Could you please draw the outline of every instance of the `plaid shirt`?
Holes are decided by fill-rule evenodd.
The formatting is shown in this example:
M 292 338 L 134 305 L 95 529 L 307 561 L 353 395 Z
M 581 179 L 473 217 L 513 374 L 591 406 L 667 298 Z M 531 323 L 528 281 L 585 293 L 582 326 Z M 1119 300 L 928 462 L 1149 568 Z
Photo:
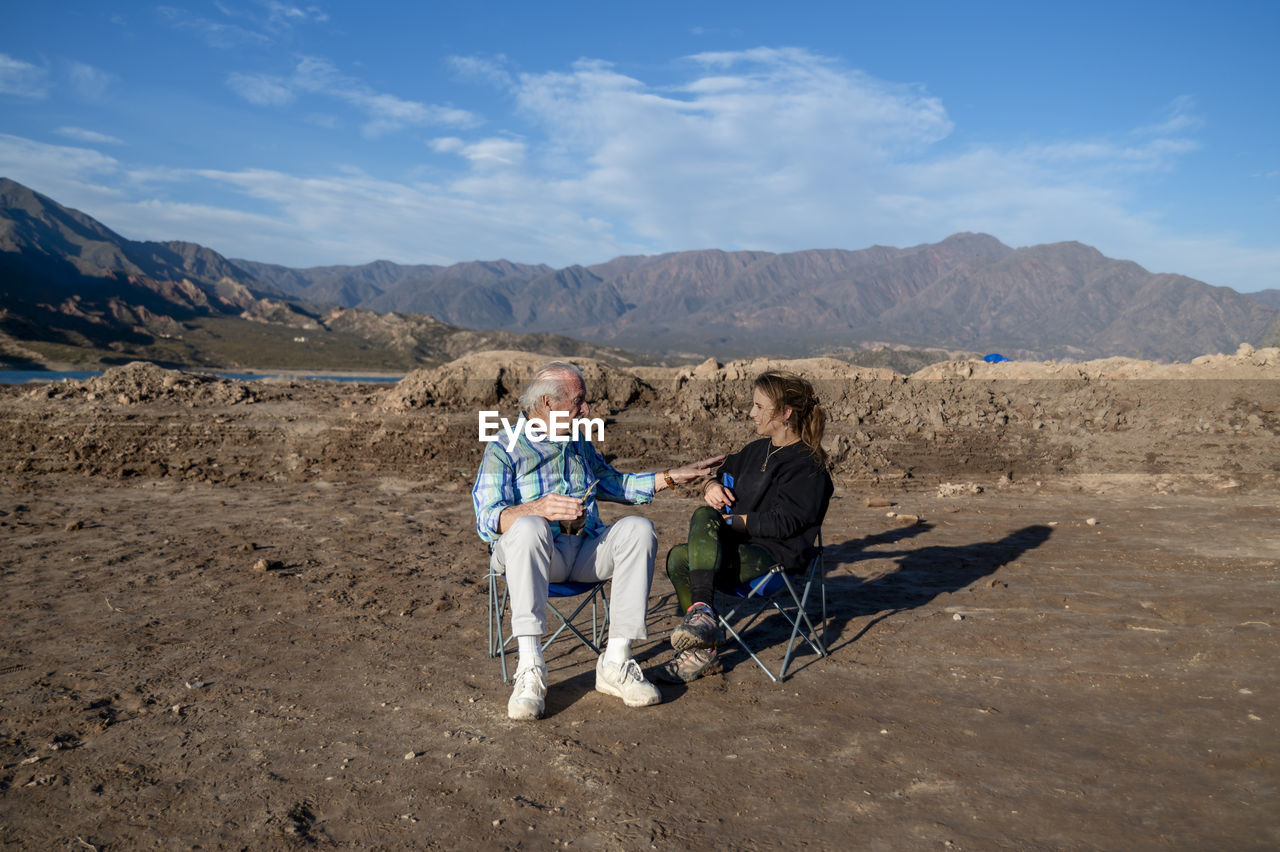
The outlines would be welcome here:
M 589 537 L 599 536 L 606 529 L 598 514 L 597 499 L 624 504 L 650 503 L 654 495 L 656 474 L 623 474 L 612 468 L 586 437 L 572 442 L 530 441 L 522 430 L 517 441 L 509 453 L 501 440 L 488 443 L 484 451 L 472 494 L 476 520 L 476 531 L 482 540 L 491 543 L 499 539 L 499 517 L 503 509 L 530 502 L 551 493 L 582 497 L 593 480 L 599 480 L 594 494 L 585 501 L 586 519 L 584 534 Z

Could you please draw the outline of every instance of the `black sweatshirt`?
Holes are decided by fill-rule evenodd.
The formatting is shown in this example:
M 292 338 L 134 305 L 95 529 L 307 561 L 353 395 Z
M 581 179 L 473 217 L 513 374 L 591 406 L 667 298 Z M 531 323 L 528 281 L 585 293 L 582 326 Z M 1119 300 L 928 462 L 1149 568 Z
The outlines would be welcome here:
M 803 570 L 833 494 L 833 483 L 826 470 L 814 459 L 807 446 L 799 441 L 775 451 L 768 438 L 760 438 L 726 458 L 717 472 L 715 480 L 723 484 L 725 472 L 732 475 L 734 484 L 731 489 L 735 497 L 732 514 L 747 514 L 747 536 L 750 542 L 762 546 L 790 572 Z

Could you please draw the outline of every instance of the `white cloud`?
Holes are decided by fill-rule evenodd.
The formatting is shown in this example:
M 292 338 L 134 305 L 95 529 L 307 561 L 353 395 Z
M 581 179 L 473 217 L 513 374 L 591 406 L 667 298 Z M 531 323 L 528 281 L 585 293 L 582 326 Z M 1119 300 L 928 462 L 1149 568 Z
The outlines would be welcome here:
M 809 248 L 919 245 L 959 231 L 985 231 L 1014 246 L 1075 239 L 1157 271 L 1174 271 L 1246 290 L 1280 285 L 1278 251 L 1208 227 L 1195 234 L 1171 230 L 1144 192 L 1174 177 L 1188 153 L 1197 150 L 1195 104 L 1184 98 L 1167 105 L 1154 123 L 1142 116 L 1106 135 L 962 146 L 952 139 L 953 121 L 940 99 L 921 87 L 886 82 L 801 49 L 760 49 L 690 56 L 676 85 L 656 86 L 604 62 L 583 60 L 564 70 L 516 74 L 490 60 L 453 63 L 455 68 L 506 86 L 517 115 L 491 117 L 482 133 L 476 114 L 381 93 L 323 59 L 306 58 L 287 76 L 239 75 L 227 80 L 245 98 L 265 106 L 320 96 L 357 109 L 368 135 L 414 126 L 444 126 L 448 132 L 427 139 L 418 161 L 378 163 L 379 174 L 337 165 L 326 174 L 294 175 L 239 164 L 181 174 L 127 167 L 89 152 L 31 144 L 7 161 L 0 143 L 0 168 L 12 161 L 91 200 L 104 183 L 137 202 L 102 201 L 125 228 L 162 227 L 160 213 L 173 208 L 184 233 L 163 226 L 163 234 L 204 242 L 228 254 L 297 265 L 370 261 L 433 262 L 498 258 L 563 265 L 601 261 L 617 255 L 712 247 L 788 251 Z M 209 182 L 252 199 L 253 214 L 159 201 L 161 181 L 177 196 L 198 198 Z
M 227 76 L 227 85 L 248 102 L 257 106 L 280 106 L 294 101 L 294 94 L 287 82 L 281 78 L 268 75 L 233 72 Z
M 510 168 L 518 166 L 524 161 L 526 147 L 524 142 L 507 138 L 488 138 L 469 144 L 456 137 L 442 137 L 430 141 L 431 148 L 440 153 L 456 153 L 463 157 L 478 169 Z
M 271 44 L 272 39 L 265 34 L 232 24 L 211 20 L 192 13 L 185 9 L 168 6 L 158 6 L 157 11 L 173 28 L 194 32 L 200 35 L 209 46 L 222 49 L 250 46 L 264 47 Z M 228 10 L 220 6 L 219 10 L 228 15 Z
M 78 147 L 51 145 L 11 135 L 0 133 L 0 175 L 10 178 L 67 206 L 85 210 L 110 210 L 112 205 L 127 197 L 130 192 L 121 185 L 128 182 L 126 172 L 117 160 L 93 150 Z
M 275 205 L 279 211 L 274 223 L 289 234 L 250 258 L 303 265 L 346 262 L 353 258 L 398 260 L 403 262 L 450 263 L 460 259 L 536 259 L 548 256 L 550 242 L 567 239 L 561 250 L 568 256 L 587 257 L 597 250 L 600 240 L 610 240 L 604 223 L 593 223 L 573 211 L 552 203 L 536 204 L 524 193 L 502 209 L 479 204 L 431 184 L 406 184 L 378 179 L 351 168 L 340 174 L 307 179 L 267 170 L 201 171 L 200 177 L 229 185 L 258 200 Z M 500 233 L 501 239 L 493 242 L 482 235 Z
M 692 58 L 699 73 L 676 90 L 658 91 L 599 62 L 579 62 L 571 72 L 521 76 L 515 95 L 520 110 L 547 132 L 552 167 L 568 172 L 555 186 L 562 195 L 622 223 L 639 238 L 661 247 L 740 246 L 771 248 L 849 244 L 849 215 L 876 195 L 893 163 L 924 152 L 952 130 L 940 101 L 915 88 L 886 84 L 799 50 L 758 50 L 735 54 L 702 54 Z
M 107 134 L 72 126 L 64 126 L 55 130 L 59 135 L 89 144 L 97 144 L 120 145 L 124 144 L 123 140 Z
M 6 54 L 0 53 L 0 95 L 9 95 L 36 100 L 44 98 L 48 93 L 50 86 L 47 73 L 44 69 L 21 60 L 16 59 Z
M 429 145 L 438 153 L 452 153 L 460 151 L 466 144 L 459 137 L 439 137 L 429 141 Z
M 224 18 L 242 23 L 231 23 L 206 18 L 182 8 L 167 6 L 158 7 L 158 11 L 175 28 L 200 33 L 211 47 L 232 48 L 248 45 L 265 46 L 288 39 L 296 27 L 303 24 L 328 22 L 328 14 L 315 5 L 301 6 L 276 0 L 255 0 L 254 6 L 234 6 L 220 1 L 212 4 Z
M 289 77 L 262 74 L 235 72 L 227 76 L 227 85 L 247 101 L 259 106 L 280 106 L 291 102 L 301 93 L 328 97 L 350 105 L 363 113 L 366 119 L 363 129 L 366 136 L 372 138 L 410 126 L 431 125 L 470 127 L 479 123 L 477 117 L 468 111 L 448 106 L 427 104 L 376 91 L 362 81 L 342 73 L 328 60 L 317 57 L 303 57 Z
M 302 7 L 273 0 L 266 0 L 262 4 L 267 12 L 269 24 L 277 28 L 288 28 L 300 23 L 322 23 L 329 20 L 328 14 L 316 6 Z
M 472 126 L 477 123 L 476 117 L 467 111 L 444 106 L 431 105 L 376 91 L 362 81 L 343 74 L 330 61 L 317 57 L 306 57 L 300 60 L 290 81 L 293 87 L 314 94 L 325 95 L 350 104 L 364 113 L 368 120 L 364 128 L 366 136 L 375 137 L 407 126 L 422 125 Z
M 504 88 L 513 84 L 513 77 L 507 68 L 508 62 L 504 55 L 493 58 L 458 56 L 451 56 L 446 59 L 446 64 L 461 79 L 478 81 Z
M 1203 120 L 1195 113 L 1196 105 L 1193 96 L 1186 95 L 1175 98 L 1164 110 L 1159 122 L 1134 129 L 1135 134 L 1161 136 L 1195 131 L 1203 127 Z
M 76 61 L 70 64 L 68 75 L 73 89 L 80 97 L 90 100 L 97 100 L 102 98 L 108 88 L 117 78 L 112 74 L 85 63 Z
M 20 182 L 27 183 L 20 174 L 35 175 L 44 186 L 50 177 L 59 173 L 74 181 L 86 181 L 99 176 L 117 174 L 123 171 L 120 163 L 113 158 L 89 149 L 51 145 L 8 134 L 0 134 L 0 172 Z M 27 184 L 33 188 L 43 192 L 40 185 Z

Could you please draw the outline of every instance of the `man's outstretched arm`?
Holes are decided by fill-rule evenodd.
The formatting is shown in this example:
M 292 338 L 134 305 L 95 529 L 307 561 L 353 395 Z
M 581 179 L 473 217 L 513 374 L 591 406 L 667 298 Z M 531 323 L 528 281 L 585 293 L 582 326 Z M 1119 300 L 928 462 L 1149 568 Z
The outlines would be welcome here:
M 660 473 L 655 484 L 655 492 L 674 485 L 679 485 L 712 475 L 716 469 L 727 456 L 723 455 L 708 458 Z M 668 476 L 672 482 L 667 482 Z

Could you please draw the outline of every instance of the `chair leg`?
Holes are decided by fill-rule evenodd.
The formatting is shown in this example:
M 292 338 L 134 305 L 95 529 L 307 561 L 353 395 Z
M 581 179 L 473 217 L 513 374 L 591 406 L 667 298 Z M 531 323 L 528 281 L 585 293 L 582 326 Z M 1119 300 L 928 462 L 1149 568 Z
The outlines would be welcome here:
M 489 611 L 489 629 L 490 657 L 500 656 L 503 683 L 511 683 L 505 656 L 506 645 L 510 641 L 510 637 L 504 636 L 502 627 L 503 617 L 506 610 L 507 596 L 505 583 L 500 595 L 495 575 L 491 573 L 490 578 Z
M 544 651 L 566 628 L 575 635 L 581 642 L 598 655 L 602 652 L 599 646 L 599 632 L 596 626 L 595 609 L 597 592 L 593 592 L 583 599 L 568 617 L 564 616 L 554 604 L 548 601 L 548 606 L 560 620 L 561 624 L 542 644 Z M 586 606 L 588 602 L 592 604 L 592 638 L 588 638 L 580 629 L 575 626 L 572 622 Z
M 769 667 L 752 649 L 736 628 L 730 623 L 740 609 L 756 596 L 754 589 L 749 595 L 726 613 L 718 616 L 721 625 L 738 643 L 741 647 L 775 683 L 780 682 L 779 677 L 775 675 Z M 765 610 L 761 608 L 752 614 L 748 620 L 740 626 L 743 633 L 747 630 L 758 620 Z
M 567 617 L 548 599 L 548 607 L 561 623 L 542 643 L 543 651 L 567 629 L 595 654 L 599 655 L 602 651 L 603 643 L 609 624 L 609 605 L 602 586 L 587 592 Z M 500 575 L 491 572 L 489 576 L 489 622 L 488 626 L 489 656 L 500 658 L 503 681 L 508 684 L 513 681 L 506 660 L 506 649 L 515 640 L 514 636 L 504 633 L 503 622 L 507 612 L 509 600 L 508 591 Z M 583 612 L 589 602 L 591 606 L 591 628 L 588 634 L 571 622 Z
M 803 639 L 820 658 L 828 655 L 825 645 L 825 638 L 808 615 L 807 606 L 814 583 L 818 582 L 822 605 L 822 617 L 820 623 L 825 632 L 826 620 L 825 588 L 819 564 L 817 571 L 811 569 L 802 593 L 798 594 L 795 585 L 784 572 L 777 571 L 795 608 L 794 616 L 777 598 L 781 596 L 780 591 L 770 598 L 757 595 L 755 587 L 735 606 L 726 613 L 719 616 L 720 624 L 775 683 L 785 680 L 797 646 L 797 639 Z M 778 612 L 792 628 L 779 670 L 776 674 L 755 652 L 742 636 L 770 608 Z M 731 623 L 740 609 L 750 604 L 753 598 L 767 603 L 759 608 L 742 624 L 735 628 Z
M 806 583 L 803 594 L 797 598 L 794 586 L 784 573 L 782 578 L 797 607 L 797 617 L 793 620 L 784 612 L 793 627 L 778 678 L 784 679 L 793 655 L 796 639 L 801 637 L 821 657 L 827 656 L 824 638 L 818 635 L 818 631 L 807 614 L 807 603 L 812 587 L 812 582 Z M 780 606 L 775 602 L 775 607 L 782 611 Z M 801 621 L 806 626 L 802 630 Z

